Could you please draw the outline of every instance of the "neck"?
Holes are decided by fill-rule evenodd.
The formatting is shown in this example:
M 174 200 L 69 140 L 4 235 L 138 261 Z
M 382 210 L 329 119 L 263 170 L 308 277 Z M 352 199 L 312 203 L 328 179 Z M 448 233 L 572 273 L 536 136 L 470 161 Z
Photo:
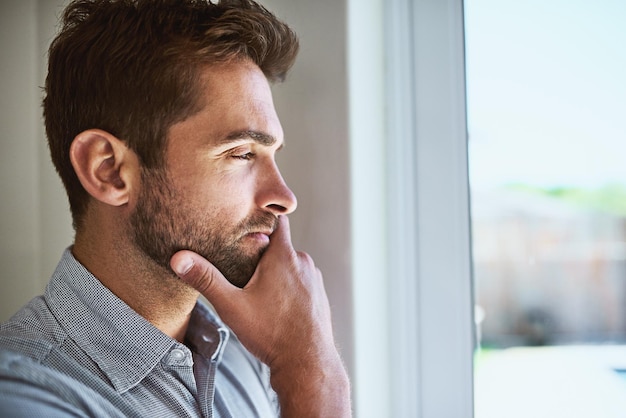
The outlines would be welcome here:
M 181 342 L 184 340 L 190 317 L 198 296 L 197 292 L 182 282 L 169 270 L 157 264 L 131 244 L 127 238 L 116 236 L 107 231 L 78 231 L 72 251 L 75 258 L 83 265 L 105 286 L 124 302 L 165 334 Z

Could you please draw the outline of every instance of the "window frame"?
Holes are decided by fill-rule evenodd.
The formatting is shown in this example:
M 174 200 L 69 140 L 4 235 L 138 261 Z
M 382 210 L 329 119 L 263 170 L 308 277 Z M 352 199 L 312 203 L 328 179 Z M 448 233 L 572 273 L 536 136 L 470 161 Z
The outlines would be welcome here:
M 469 186 L 468 173 L 463 0 L 394 0 L 387 3 L 385 23 L 387 128 L 387 190 L 388 294 L 390 341 L 391 416 L 434 417 L 473 417 L 473 354 L 475 343 L 471 257 Z

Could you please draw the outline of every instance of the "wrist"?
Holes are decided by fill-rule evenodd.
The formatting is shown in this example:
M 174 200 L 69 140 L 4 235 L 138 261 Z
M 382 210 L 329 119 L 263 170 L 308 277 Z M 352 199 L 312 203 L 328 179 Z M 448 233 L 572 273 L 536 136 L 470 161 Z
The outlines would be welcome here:
M 278 396 L 281 407 L 281 416 L 286 417 L 351 417 L 350 392 L 350 382 L 345 368 L 336 349 L 334 353 L 307 359 L 301 357 L 281 365 L 276 364 L 270 367 L 271 373 L 271 383 Z

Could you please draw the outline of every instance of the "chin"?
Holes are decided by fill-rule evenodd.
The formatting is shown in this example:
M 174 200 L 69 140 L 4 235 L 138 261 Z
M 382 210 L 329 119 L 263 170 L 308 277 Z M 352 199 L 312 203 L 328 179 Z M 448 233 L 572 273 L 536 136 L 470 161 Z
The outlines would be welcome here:
M 234 259 L 226 260 L 222 263 L 214 263 L 214 264 L 231 284 L 240 288 L 245 287 L 252 277 L 257 267 L 261 255 L 258 251 L 249 255 L 247 254 L 241 254 L 235 257 Z
M 230 283 L 235 286 L 240 288 L 244 288 L 248 283 L 251 279 L 254 273 L 254 271 L 251 272 L 239 270 L 233 274 L 229 274 L 228 276 L 225 276 Z

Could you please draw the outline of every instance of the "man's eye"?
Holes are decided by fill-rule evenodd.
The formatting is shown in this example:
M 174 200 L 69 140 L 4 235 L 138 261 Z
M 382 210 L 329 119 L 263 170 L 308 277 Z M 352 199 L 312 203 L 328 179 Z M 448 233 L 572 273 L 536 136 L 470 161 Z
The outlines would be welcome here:
M 233 158 L 243 160 L 251 160 L 255 155 L 255 154 L 251 152 L 248 152 L 244 154 L 240 154 L 232 155 Z

